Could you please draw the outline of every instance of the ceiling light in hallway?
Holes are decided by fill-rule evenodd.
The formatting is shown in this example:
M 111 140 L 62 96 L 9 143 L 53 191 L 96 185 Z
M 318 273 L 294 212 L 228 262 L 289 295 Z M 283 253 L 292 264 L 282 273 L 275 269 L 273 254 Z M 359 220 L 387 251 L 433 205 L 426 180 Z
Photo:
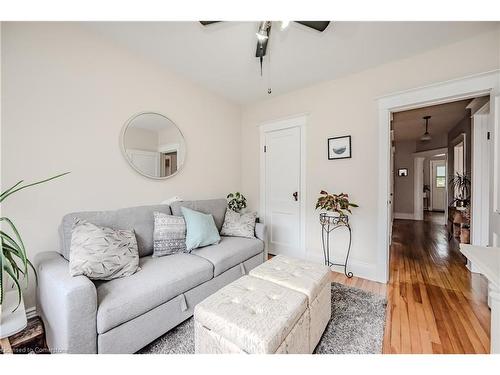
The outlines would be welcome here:
M 429 132 L 428 131 L 428 123 L 431 116 L 428 115 L 423 117 L 424 121 L 425 119 L 425 133 L 421 136 L 420 140 L 423 141 L 430 141 L 432 138 Z

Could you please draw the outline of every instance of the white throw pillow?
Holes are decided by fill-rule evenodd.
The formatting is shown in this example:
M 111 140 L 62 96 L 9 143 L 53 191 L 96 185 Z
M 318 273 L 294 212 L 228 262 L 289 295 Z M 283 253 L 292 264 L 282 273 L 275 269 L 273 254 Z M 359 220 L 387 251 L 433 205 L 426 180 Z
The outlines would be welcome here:
M 104 227 L 100 227 L 82 219 L 76 218 L 72 230 L 70 253 L 70 272 L 71 276 L 84 275 L 93 280 L 109 280 L 132 275 L 138 270 L 139 262 L 139 256 L 136 238 L 133 230 L 115 230 L 111 228 Z
M 255 238 L 255 225 L 257 216 L 256 212 L 243 213 L 241 214 L 227 208 L 224 221 L 221 231 L 221 235 L 226 236 L 235 236 L 240 237 Z

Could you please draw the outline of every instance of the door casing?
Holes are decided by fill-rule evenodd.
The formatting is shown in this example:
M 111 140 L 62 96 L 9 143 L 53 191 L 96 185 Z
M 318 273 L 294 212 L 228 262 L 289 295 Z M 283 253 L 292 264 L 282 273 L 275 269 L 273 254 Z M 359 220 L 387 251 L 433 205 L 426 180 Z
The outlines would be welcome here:
M 378 159 L 379 163 L 378 194 L 377 204 L 378 208 L 376 249 L 377 255 L 377 281 L 387 283 L 389 278 L 389 235 L 390 215 L 388 211 L 389 207 L 390 175 L 390 123 L 391 113 L 395 112 L 451 102 L 458 100 L 490 95 L 490 102 L 495 105 L 491 110 L 492 115 L 490 119 L 492 126 L 494 141 L 494 149 L 493 154 L 494 160 L 493 177 L 494 183 L 492 187 L 493 203 L 493 212 L 490 222 L 490 233 L 493 237 L 493 244 L 500 244 L 500 231 L 494 225 L 500 222 L 500 136 L 496 135 L 500 130 L 500 95 L 500 69 L 491 71 L 447 81 L 384 96 L 378 98 L 379 116 L 378 138 L 379 150 Z

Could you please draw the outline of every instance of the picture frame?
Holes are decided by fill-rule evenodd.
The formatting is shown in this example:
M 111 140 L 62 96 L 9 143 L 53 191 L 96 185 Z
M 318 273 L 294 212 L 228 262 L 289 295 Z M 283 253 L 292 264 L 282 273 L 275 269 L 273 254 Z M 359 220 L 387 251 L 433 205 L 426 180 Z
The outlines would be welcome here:
M 328 154 L 328 160 L 346 159 L 352 157 L 352 152 L 351 137 L 349 134 L 348 136 L 330 137 L 327 142 Z
M 406 168 L 399 168 L 398 171 L 398 177 L 407 177 L 408 175 L 408 169 Z

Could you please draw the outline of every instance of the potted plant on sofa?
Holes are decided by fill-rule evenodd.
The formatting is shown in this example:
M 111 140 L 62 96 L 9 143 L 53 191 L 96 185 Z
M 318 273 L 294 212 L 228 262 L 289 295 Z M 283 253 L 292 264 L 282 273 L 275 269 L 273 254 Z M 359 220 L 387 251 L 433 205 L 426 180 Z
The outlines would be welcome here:
M 36 277 L 36 272 L 31 262 L 28 258 L 26 249 L 20 234 L 12 220 L 7 217 L 0 217 L 0 246 L 1 250 L 0 255 L 0 316 L 2 316 L 2 321 L 0 322 L 2 345 L 8 336 L 24 328 L 26 324 L 26 316 L 23 312 L 15 314 L 20 307 L 24 310 L 22 295 L 22 290 L 28 286 L 29 280 L 29 269 L 32 269 Z M 32 186 L 38 185 L 65 175 L 70 172 L 66 172 L 43 180 L 28 184 L 24 184 L 23 179 L 6 190 L 0 193 L 0 205 L 7 198 L 15 193 Z M 8 291 L 4 290 L 4 286 L 10 280 L 14 290 Z M 24 281 L 25 285 L 21 285 Z

